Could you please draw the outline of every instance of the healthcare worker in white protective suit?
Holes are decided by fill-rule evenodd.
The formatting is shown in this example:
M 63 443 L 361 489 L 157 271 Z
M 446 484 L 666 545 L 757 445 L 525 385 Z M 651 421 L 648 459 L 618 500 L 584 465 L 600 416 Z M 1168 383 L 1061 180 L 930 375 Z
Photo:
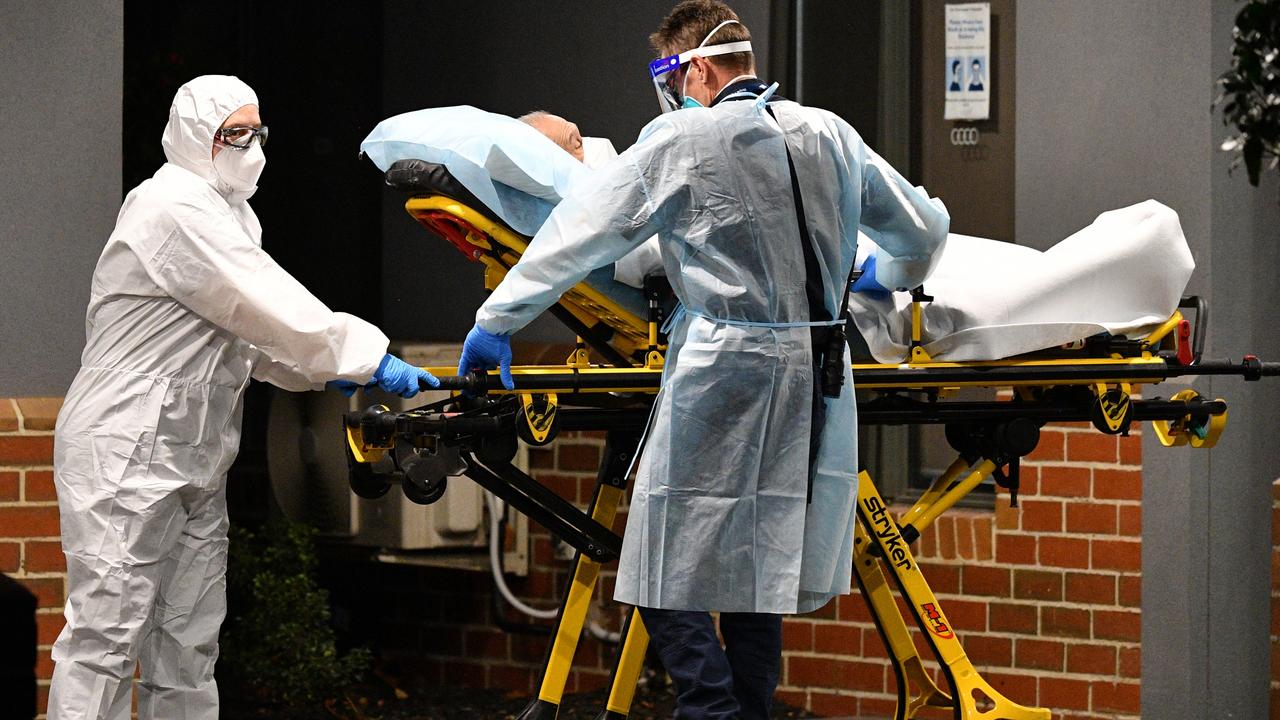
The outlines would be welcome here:
M 861 226 L 883 248 L 876 267 L 879 284 L 892 289 L 915 287 L 926 279 L 946 239 L 950 219 L 941 203 L 914 187 L 865 145 L 854 129 L 834 114 L 777 98 L 754 74 L 748 32 L 730 8 L 714 0 L 690 0 L 677 6 L 650 40 L 664 57 L 651 65 L 660 99 L 684 109 L 662 115 L 645 127 L 636 143 L 561 201 L 519 261 L 478 311 L 460 362 L 459 372 L 510 363 L 509 336 L 555 302 L 565 290 L 657 233 L 666 274 L 684 308 L 671 319 L 663 384 L 639 464 L 618 571 L 615 599 L 638 606 L 658 653 L 677 686 L 680 718 L 766 718 L 780 668 L 781 614 L 809 612 L 850 591 L 857 465 L 855 403 L 847 347 L 836 360 L 845 380 L 836 398 L 817 392 L 815 342 L 837 318 L 855 256 L 857 232 Z M 707 611 L 718 611 L 726 647 L 721 649 Z M 821 440 L 811 464 L 811 439 Z
M 130 717 L 132 677 L 140 660 L 138 715 L 145 719 L 217 719 L 219 712 L 214 672 L 220 625 L 224 617 L 227 544 L 226 473 L 238 450 L 243 393 L 251 377 L 294 391 L 322 389 L 329 380 L 347 389 L 370 382 L 407 396 L 436 379 L 386 353 L 388 340 L 377 328 L 355 317 L 331 311 L 261 250 L 261 227 L 248 204 L 266 160 L 261 147 L 266 138 L 254 92 L 234 76 L 202 76 L 179 88 L 162 138 L 167 163 L 127 196 L 93 276 L 82 367 L 66 395 L 55 436 L 55 475 L 68 573 L 67 623 L 53 649 L 54 671 L 49 704 L 50 720 Z

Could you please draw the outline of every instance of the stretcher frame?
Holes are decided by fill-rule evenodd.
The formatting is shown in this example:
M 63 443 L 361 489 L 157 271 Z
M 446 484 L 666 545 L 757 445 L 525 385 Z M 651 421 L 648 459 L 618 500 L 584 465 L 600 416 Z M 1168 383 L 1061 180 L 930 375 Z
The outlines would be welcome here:
M 1008 489 L 1016 507 L 1019 459 L 1034 450 L 1046 422 L 1086 421 L 1105 434 L 1126 434 L 1133 422 L 1150 421 L 1163 446 L 1212 447 L 1226 426 L 1227 403 L 1185 389 L 1167 400 L 1132 398 L 1135 386 L 1187 375 L 1239 375 L 1249 381 L 1280 374 L 1280 365 L 1248 356 L 1240 363 L 1204 361 L 1200 356 L 1208 308 L 1192 298 L 1183 307 L 1196 307 L 1196 333 L 1179 311 L 1142 341 L 1119 340 L 1072 353 L 1027 356 L 996 362 L 934 362 L 923 349 L 920 332 L 923 308 L 930 298 L 917 288 L 912 305 L 912 343 L 905 364 L 854 364 L 855 387 L 874 396 L 858 404 L 859 424 L 945 423 L 958 458 L 906 512 L 895 518 L 868 473 L 859 473 L 853 575 L 890 658 L 898 689 L 895 720 L 914 718 L 925 708 L 950 708 L 956 720 L 1048 720 L 1050 710 L 1019 705 L 996 691 L 973 666 L 909 548 L 931 523 L 989 478 Z M 556 717 L 602 564 L 618 559 L 622 540 L 611 528 L 626 491 L 627 473 L 663 371 L 658 294 L 648 287 L 649 317 L 641 319 L 593 288 L 581 284 L 567 292 L 554 314 L 578 334 L 577 344 L 564 365 L 514 367 L 515 391 L 503 390 L 494 372 L 457 376 L 453 368 L 429 368 L 446 389 L 468 394 L 416 410 L 396 414 L 379 407 L 347 415 L 347 446 L 353 491 L 365 497 L 380 496 L 396 481 L 415 502 L 432 502 L 442 496 L 449 475 L 465 475 L 576 548 L 574 566 L 556 620 L 538 692 L 519 719 L 546 720 Z M 485 266 L 485 285 L 492 290 L 519 258 L 529 241 L 466 203 L 444 195 L 409 198 L 405 209 L 419 222 Z M 592 499 L 584 513 L 512 465 L 517 437 L 537 446 L 552 442 L 561 430 L 606 430 L 606 443 Z M 622 720 L 628 716 L 648 644 L 648 634 L 633 607 L 624 621 L 606 703 L 596 720 Z M 960 387 L 996 387 L 1012 391 L 1009 401 L 979 402 L 949 400 Z M 927 671 L 907 628 L 914 623 L 937 662 L 945 690 Z M 379 476 L 372 467 L 391 454 L 391 474 Z M 591 364 L 591 349 L 614 367 Z M 893 596 L 895 588 L 910 613 L 904 616 Z

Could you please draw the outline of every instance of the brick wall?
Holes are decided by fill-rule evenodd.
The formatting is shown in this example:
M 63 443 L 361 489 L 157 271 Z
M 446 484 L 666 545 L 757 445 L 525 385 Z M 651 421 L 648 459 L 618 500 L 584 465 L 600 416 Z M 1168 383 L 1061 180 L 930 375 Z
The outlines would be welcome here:
M 52 474 L 54 422 L 62 401 L 52 398 L 0 399 L 0 571 L 22 582 L 38 597 L 38 644 L 37 675 L 39 682 L 38 709 L 46 706 L 49 679 L 53 668 L 49 649 L 64 624 L 62 613 L 65 579 L 65 560 L 61 551 L 59 520 Z
M 1023 462 L 1019 509 L 1009 508 L 1007 494 L 1000 495 L 994 512 L 960 508 L 943 515 L 914 548 L 927 577 L 973 662 L 992 685 L 1015 702 L 1052 708 L 1055 719 L 1128 718 L 1139 714 L 1141 547 L 1141 442 L 1137 432 L 1126 438 L 1107 437 L 1086 425 L 1046 426 L 1039 448 Z M 875 718 L 889 716 L 894 706 L 894 679 L 878 635 L 859 596 L 854 594 L 808 618 L 788 620 L 785 639 L 786 667 L 779 697 L 822 714 Z M 930 657 L 918 634 L 914 633 L 922 658 Z

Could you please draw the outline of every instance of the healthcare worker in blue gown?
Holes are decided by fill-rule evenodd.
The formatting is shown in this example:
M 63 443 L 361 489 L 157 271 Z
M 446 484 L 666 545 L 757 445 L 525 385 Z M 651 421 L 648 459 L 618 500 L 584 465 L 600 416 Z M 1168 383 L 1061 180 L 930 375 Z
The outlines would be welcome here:
M 168 162 L 127 196 L 93 275 L 81 368 L 66 395 L 55 433 L 55 476 L 68 574 L 67 623 L 53 648 L 54 669 L 48 711 L 49 720 L 129 719 L 133 676 L 140 665 L 136 712 L 141 720 L 217 720 L 220 711 L 214 669 L 225 605 L 227 538 L 226 474 L 238 451 L 243 393 L 252 377 L 292 391 L 319 390 L 331 381 L 348 391 L 368 382 L 408 397 L 438 380 L 387 353 L 387 336 L 364 320 L 328 309 L 260 248 L 262 229 L 248 203 L 264 166 L 267 128 L 262 125 L 257 96 L 245 83 L 231 76 L 201 76 L 182 86 L 175 95 L 161 142 Z
M 874 265 L 879 288 L 912 288 L 924 282 L 939 256 L 950 225 L 946 209 L 891 168 L 839 116 L 780 98 L 754 75 L 748 32 L 729 7 L 711 0 L 694 0 L 677 6 L 652 39 L 658 52 L 672 55 L 651 65 L 660 99 L 681 109 L 651 121 L 635 143 L 559 204 L 516 265 L 479 310 L 460 362 L 460 371 L 510 365 L 509 338 L 594 269 L 613 262 L 656 233 L 668 279 L 683 307 L 671 322 L 663 381 L 636 476 L 617 579 L 616 600 L 637 606 L 679 694 L 679 718 L 765 718 L 779 676 L 782 614 L 809 612 L 850 591 L 857 461 L 855 404 L 847 348 L 843 349 L 844 384 L 837 398 L 817 396 L 814 330 L 829 327 L 840 310 L 861 227 L 882 250 Z M 720 646 L 708 611 L 718 611 L 726 646 Z M 822 428 L 815 428 L 815 396 L 826 411 Z M 811 473 L 811 433 L 821 440 Z M 788 154 L 800 193 L 794 193 Z

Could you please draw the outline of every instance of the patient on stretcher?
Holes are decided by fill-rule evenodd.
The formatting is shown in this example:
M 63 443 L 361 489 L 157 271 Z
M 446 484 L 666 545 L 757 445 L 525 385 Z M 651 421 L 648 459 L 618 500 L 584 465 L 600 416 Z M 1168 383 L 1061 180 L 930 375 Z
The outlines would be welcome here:
M 1103 332 L 1140 339 L 1173 314 L 1195 266 L 1174 210 L 1151 200 L 1101 214 L 1093 223 L 1044 252 L 1008 243 L 952 233 L 925 290 L 933 299 L 922 313 L 924 350 L 936 361 L 996 360 L 1068 344 Z M 442 164 L 486 206 L 474 209 L 492 214 L 519 232 L 532 237 L 573 183 L 589 181 L 594 168 L 617 155 L 608 139 L 582 138 L 582 159 L 573 153 L 572 122 L 536 112 L 533 124 L 463 106 L 419 111 L 386 120 L 360 146 L 384 172 L 396 160 L 414 158 Z M 849 299 L 853 320 L 875 359 L 885 363 L 905 362 L 910 338 L 910 296 L 899 292 L 880 299 L 856 292 Z M 612 282 L 595 278 L 596 289 L 611 295 L 634 293 L 648 274 L 662 272 L 656 237 L 616 263 Z M 858 266 L 875 252 L 874 239 L 863 235 L 859 241 Z
M 518 118 L 533 127 L 592 170 L 596 170 L 617 155 L 612 143 L 604 138 L 582 137 L 576 124 L 558 116 L 542 111 L 535 111 Z M 665 274 L 656 235 L 617 261 L 614 266 L 614 280 L 636 288 L 642 288 L 646 276 Z
M 585 162 L 583 138 L 577 125 L 559 116 L 540 110 L 536 110 L 525 114 L 518 119 L 530 126 L 554 142 L 580 162 Z

